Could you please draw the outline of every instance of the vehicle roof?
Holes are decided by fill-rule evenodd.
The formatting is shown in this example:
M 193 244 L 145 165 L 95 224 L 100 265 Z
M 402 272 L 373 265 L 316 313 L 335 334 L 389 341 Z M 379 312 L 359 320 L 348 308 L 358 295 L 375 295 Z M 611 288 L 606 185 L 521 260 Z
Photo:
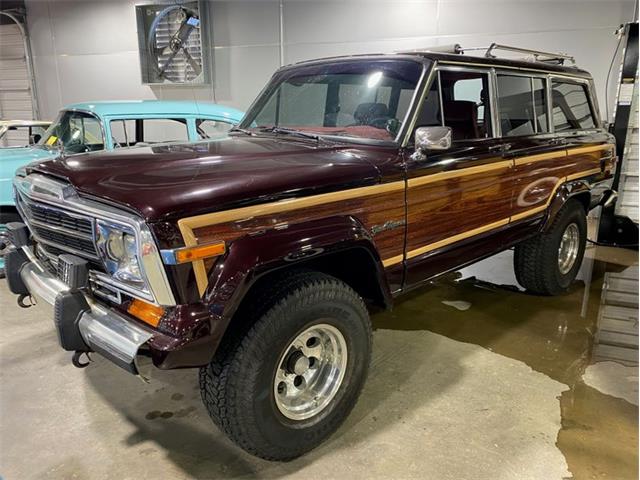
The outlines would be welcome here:
M 500 67 L 521 70 L 556 73 L 567 75 L 591 78 L 590 73 L 575 66 L 567 66 L 538 61 L 539 62 L 530 61 L 522 59 L 514 59 L 502 57 L 493 58 L 468 54 L 453 54 L 437 52 L 433 52 L 426 50 L 415 50 L 392 53 L 384 53 L 342 56 L 329 57 L 320 59 L 304 61 L 294 64 L 288 66 L 288 68 L 306 64 L 323 63 L 328 63 L 350 59 L 355 60 L 361 59 L 365 60 L 380 59 L 403 58 L 425 59 L 445 63 L 453 63 L 494 67 Z
M 0 127 L 25 126 L 47 126 L 52 122 L 43 120 L 0 120 Z
M 134 100 L 132 101 L 97 101 L 76 103 L 65 106 L 62 110 L 82 110 L 90 112 L 100 116 L 121 115 L 166 114 L 198 115 L 200 114 L 224 117 L 234 120 L 240 120 L 245 113 L 230 106 L 216 104 L 211 102 L 193 101 L 174 101 L 152 100 Z

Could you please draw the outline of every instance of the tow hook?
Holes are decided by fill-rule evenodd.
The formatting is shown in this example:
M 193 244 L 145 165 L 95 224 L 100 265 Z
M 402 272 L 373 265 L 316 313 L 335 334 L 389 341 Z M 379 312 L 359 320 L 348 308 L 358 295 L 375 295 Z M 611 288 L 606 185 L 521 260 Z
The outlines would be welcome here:
M 92 361 L 92 360 L 89 355 L 89 352 L 81 351 L 75 351 L 72 357 L 72 363 L 75 367 L 80 368 L 86 368 Z M 82 355 L 86 355 L 87 361 L 83 362 L 79 359 L 81 359 Z
M 35 303 L 33 299 L 30 295 L 26 294 L 20 294 L 17 299 L 17 301 L 18 305 L 22 308 L 29 308 L 36 304 Z M 25 301 L 26 299 L 28 302 L 27 304 Z

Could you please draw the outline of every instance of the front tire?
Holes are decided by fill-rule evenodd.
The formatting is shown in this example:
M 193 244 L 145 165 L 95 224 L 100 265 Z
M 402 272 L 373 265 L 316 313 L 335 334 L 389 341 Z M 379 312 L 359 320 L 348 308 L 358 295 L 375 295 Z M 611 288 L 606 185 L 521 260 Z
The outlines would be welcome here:
M 200 370 L 200 388 L 203 401 L 213 421 L 239 446 L 253 455 L 270 460 L 291 460 L 315 448 L 339 427 L 353 408 L 366 379 L 371 353 L 371 327 L 366 307 L 357 293 L 347 285 L 334 277 L 314 272 L 295 272 L 263 289 L 243 312 L 249 322 L 247 328 L 237 331 L 224 341 L 210 364 Z
M 548 230 L 531 239 L 516 245 L 514 253 L 514 267 L 518 283 L 524 287 L 529 292 L 542 295 L 557 295 L 565 292 L 575 279 L 582 263 L 586 244 L 587 230 L 586 213 L 582 204 L 575 200 L 568 200 L 560 210 Z

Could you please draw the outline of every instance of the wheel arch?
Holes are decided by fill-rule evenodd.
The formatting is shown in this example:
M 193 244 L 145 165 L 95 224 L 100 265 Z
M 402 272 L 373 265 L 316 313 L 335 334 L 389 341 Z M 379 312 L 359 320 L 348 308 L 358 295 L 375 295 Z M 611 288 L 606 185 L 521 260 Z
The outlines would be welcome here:
M 567 182 L 560 186 L 553 198 L 547 210 L 547 215 L 542 227 L 542 231 L 547 231 L 553 223 L 558 213 L 567 202 L 571 200 L 577 200 L 583 207 L 587 215 L 592 206 L 592 199 L 591 188 L 589 184 L 586 180 L 577 180 L 575 181 Z
M 222 341 L 233 331 L 242 327 L 241 308 L 264 285 L 277 277 L 295 270 L 308 270 L 328 274 L 346 283 L 362 297 L 374 305 L 386 308 L 392 305 L 392 296 L 381 259 L 371 235 L 358 220 L 350 216 L 325 218 L 321 221 L 306 222 L 281 229 L 273 229 L 256 236 L 246 236 L 235 241 L 230 245 L 226 256 L 212 268 L 209 278 L 209 286 L 203 298 L 210 311 L 216 315 L 217 336 Z

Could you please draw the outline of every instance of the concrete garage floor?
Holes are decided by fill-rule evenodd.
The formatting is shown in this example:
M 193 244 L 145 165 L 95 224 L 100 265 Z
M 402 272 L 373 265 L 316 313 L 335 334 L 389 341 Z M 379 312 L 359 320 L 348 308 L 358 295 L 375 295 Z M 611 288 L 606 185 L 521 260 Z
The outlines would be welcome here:
M 594 275 L 576 283 L 568 294 L 555 298 L 533 297 L 514 290 L 510 251 L 440 280 L 404 298 L 393 311 L 374 314 L 374 355 L 370 376 L 362 396 L 349 420 L 328 442 L 310 454 L 291 463 L 270 463 L 251 457 L 232 445 L 211 423 L 200 401 L 195 371 L 155 372 L 148 385 L 96 356 L 96 361 L 85 371 L 71 366 L 69 354 L 58 349 L 51 321 L 36 309 L 20 310 L 4 285 L 0 286 L 0 433 L 0 475 L 4 480 L 44 478 L 66 479 L 265 478 L 337 478 L 518 479 L 638 479 L 637 367 L 606 363 L 590 367 L 597 317 L 603 270 L 637 265 L 637 253 L 600 247 L 588 249 Z

